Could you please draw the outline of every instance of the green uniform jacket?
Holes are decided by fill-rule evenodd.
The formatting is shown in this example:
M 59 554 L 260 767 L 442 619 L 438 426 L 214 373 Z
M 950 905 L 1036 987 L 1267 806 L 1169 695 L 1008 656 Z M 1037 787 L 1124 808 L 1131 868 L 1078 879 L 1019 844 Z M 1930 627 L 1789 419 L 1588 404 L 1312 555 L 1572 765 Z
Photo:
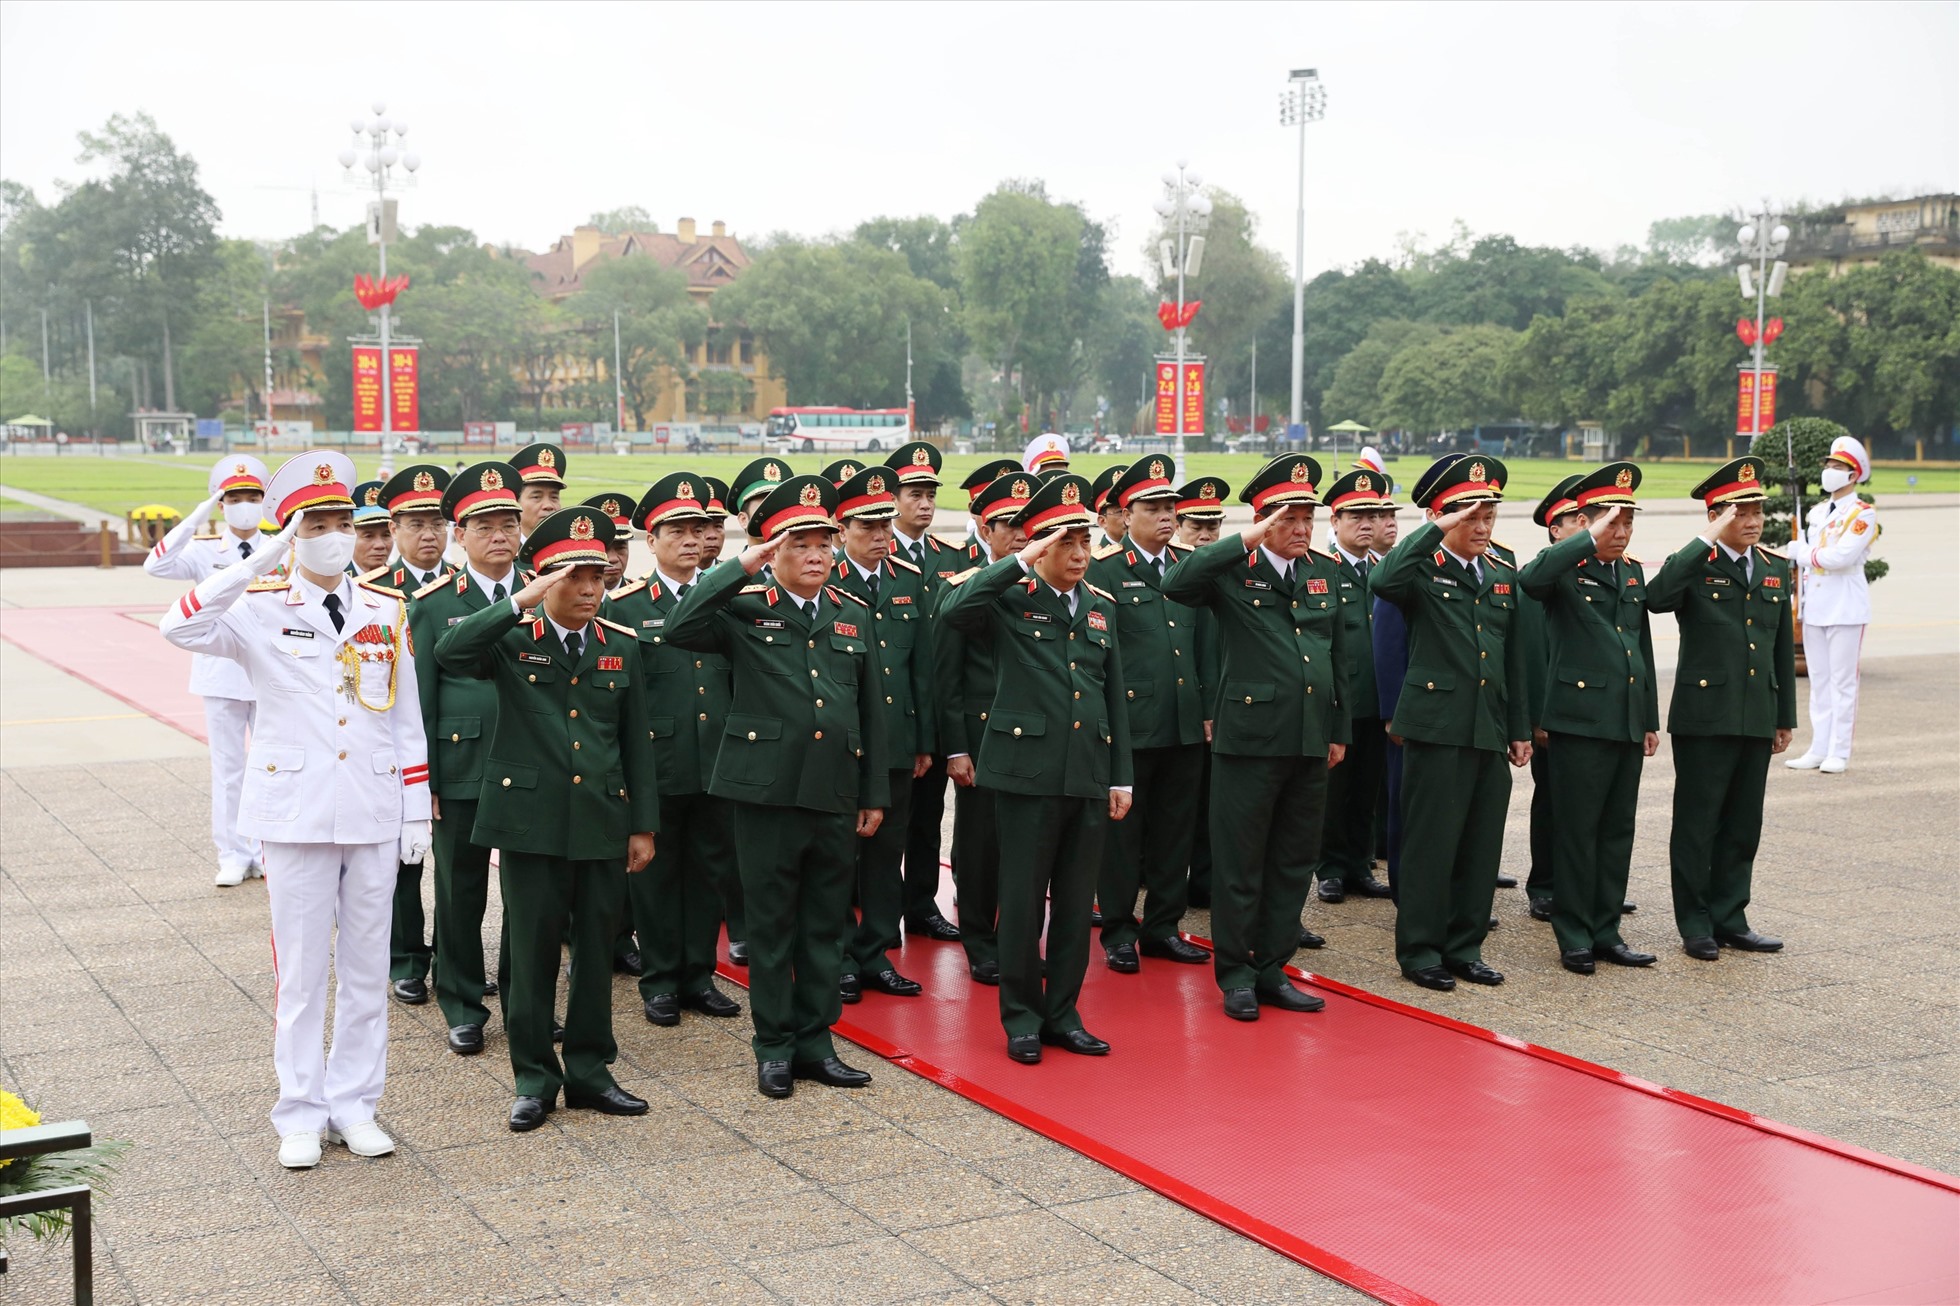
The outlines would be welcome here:
M 1529 598 L 1542 603 L 1549 634 L 1547 692 L 1536 722 L 1548 731 L 1626 742 L 1641 742 L 1647 732 L 1659 730 L 1657 692 L 1644 571 L 1638 559 L 1622 557 L 1616 582 L 1597 558 L 1591 532 L 1582 529 L 1538 554 L 1519 574 Z
M 822 588 L 816 622 L 807 622 L 788 593 L 772 584 L 753 583 L 738 564 L 717 568 L 698 583 L 669 619 L 665 638 L 684 648 L 727 655 L 733 672 L 733 695 L 707 792 L 737 801 L 842 813 L 890 806 L 888 740 L 878 666 L 874 659 L 868 605 L 830 585 Z
M 969 724 L 984 721 L 992 705 L 995 682 L 992 643 L 987 638 L 971 638 L 945 620 L 945 606 L 959 587 L 981 573 L 978 566 L 950 577 L 935 593 L 933 614 L 929 626 L 936 694 L 933 706 L 937 719 L 937 740 L 942 756 L 977 755 L 980 741 L 974 737 Z M 985 551 L 975 547 L 984 566 Z
M 870 608 L 871 629 L 866 633 L 874 639 L 888 733 L 886 757 L 893 769 L 909 770 L 916 755 L 933 753 L 938 728 L 933 709 L 933 662 L 928 628 L 932 604 L 926 577 L 911 563 L 895 555 L 882 562 L 878 598 L 873 604 L 869 589 L 856 568 L 840 550 L 832 585 L 862 600 Z
M 1774 737 L 1775 730 L 1796 728 L 1793 620 L 1789 600 L 1789 564 L 1786 558 L 1757 545 L 1753 584 L 1719 547 L 1696 538 L 1666 560 L 1648 585 L 1647 604 L 1652 612 L 1675 612 L 1680 632 L 1680 651 L 1668 723 L 1670 734 Z
M 663 796 L 705 793 L 733 697 L 729 659 L 718 653 L 689 651 L 673 643 L 665 631 L 680 601 L 654 577 L 621 586 L 608 597 L 601 611 L 607 618 L 636 633 L 646 674 L 647 723 L 653 737 Z
M 1075 616 L 1047 584 L 1024 572 L 1018 559 L 1009 556 L 952 589 L 940 618 L 972 639 L 992 642 L 995 690 L 976 760 L 976 783 L 1005 793 L 1106 799 L 1110 787 L 1133 785 L 1132 758 L 1117 629 L 1116 604 L 1108 594 L 1086 584 L 1078 586 Z
M 1296 561 L 1290 587 L 1257 548 L 1249 550 L 1235 533 L 1186 555 L 1165 577 L 1164 593 L 1176 602 L 1208 607 L 1219 629 L 1220 661 L 1212 751 L 1226 756 L 1325 757 L 1330 743 L 1347 744 L 1351 737 L 1345 638 L 1339 610 L 1339 573 L 1333 559 L 1313 551 Z
M 1087 578 L 1116 601 L 1118 639 L 1125 660 L 1123 685 L 1132 748 L 1158 748 L 1204 743 L 1203 723 L 1209 714 L 1205 699 L 1199 643 L 1207 612 L 1164 597 L 1153 568 L 1127 537 L 1110 552 L 1091 563 Z M 1166 573 L 1183 555 L 1169 545 L 1165 548 Z
M 489 596 L 477 588 L 466 570 L 444 577 L 415 592 L 407 610 L 415 655 L 422 717 L 427 735 L 431 792 L 437 797 L 476 801 L 479 795 L 485 760 L 498 718 L 498 689 L 492 681 L 453 673 L 438 665 L 436 646 L 449 629 L 489 605 Z
M 1338 590 L 1348 702 L 1353 716 L 1372 718 L 1379 714 L 1376 674 L 1373 651 L 1374 602 L 1369 589 L 1358 568 L 1337 551 L 1333 556 L 1339 573 Z
M 1479 583 L 1441 547 L 1443 532 L 1431 521 L 1399 539 L 1372 574 L 1372 591 L 1400 607 L 1409 624 L 1409 664 L 1390 728 L 1392 735 L 1430 743 L 1504 751 L 1509 743 L 1531 739 L 1524 643 L 1518 636 L 1520 596 L 1516 571 L 1493 550 L 1483 557 Z
M 484 608 L 448 630 L 437 642 L 437 662 L 448 674 L 491 682 L 501 703 L 481 779 L 474 844 L 566 860 L 624 860 L 628 835 L 658 830 L 659 793 L 653 740 L 646 726 L 644 671 L 632 631 L 600 620 L 591 625 L 576 663 L 569 661 L 544 616 L 522 617 L 507 603 Z

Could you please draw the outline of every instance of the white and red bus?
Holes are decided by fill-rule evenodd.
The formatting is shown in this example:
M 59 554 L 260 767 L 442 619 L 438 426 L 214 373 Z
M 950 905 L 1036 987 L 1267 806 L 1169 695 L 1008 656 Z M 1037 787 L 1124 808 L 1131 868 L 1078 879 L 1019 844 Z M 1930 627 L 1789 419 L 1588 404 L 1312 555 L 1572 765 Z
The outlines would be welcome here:
M 765 435 L 785 453 L 834 451 L 843 452 L 887 452 L 913 439 L 906 408 L 862 410 L 839 407 L 775 407 L 769 414 Z

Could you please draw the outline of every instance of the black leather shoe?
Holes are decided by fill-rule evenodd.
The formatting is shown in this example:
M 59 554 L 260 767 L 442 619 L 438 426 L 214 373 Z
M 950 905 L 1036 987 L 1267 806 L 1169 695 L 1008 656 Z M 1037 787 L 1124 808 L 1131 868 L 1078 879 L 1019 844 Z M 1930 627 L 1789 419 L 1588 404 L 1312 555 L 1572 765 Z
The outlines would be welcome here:
M 1595 972 L 1595 956 L 1593 951 L 1588 949 L 1565 951 L 1560 954 L 1561 965 L 1567 970 L 1575 974 L 1590 975 Z
M 731 965 L 746 967 L 749 961 L 747 945 L 745 941 L 739 940 L 731 940 L 728 946 L 729 961 Z
M 969 966 L 970 977 L 976 982 L 985 985 L 997 987 L 1000 983 L 1000 970 L 998 962 L 993 960 L 988 960 Z
M 1446 968 L 1452 975 L 1470 982 L 1488 986 L 1494 986 L 1504 983 L 1504 975 L 1480 961 L 1465 963 L 1446 963 Z
M 1692 958 L 1707 961 L 1719 960 L 1719 948 L 1714 938 L 1705 936 L 1684 939 L 1683 951 Z
M 1623 901 L 1621 909 L 1623 915 L 1636 913 L 1638 910 L 1637 904 L 1631 901 Z
M 1452 991 L 1456 987 L 1455 980 L 1442 965 L 1403 971 L 1404 977 L 1423 988 L 1444 992 Z
M 1316 1012 L 1322 1010 L 1325 1004 L 1323 999 L 1304 992 L 1286 981 L 1272 988 L 1261 988 L 1254 991 L 1258 1005 L 1276 1007 L 1284 1010 L 1298 1012 Z
M 861 1002 L 862 992 L 862 986 L 859 977 L 854 974 L 847 974 L 840 977 L 839 985 L 841 1001 L 847 1005 L 853 1005 Z
M 705 990 L 682 995 L 681 1001 L 683 1005 L 706 1016 L 718 1018 L 732 1018 L 741 1015 L 741 1006 L 714 988 Z
M 500 991 L 498 983 L 495 979 L 488 979 L 484 982 L 483 989 L 483 996 L 487 998 L 497 996 Z
M 1109 969 L 1118 973 L 1131 974 L 1136 973 L 1141 969 L 1135 944 L 1125 943 L 1105 949 L 1106 961 Z
M 642 956 L 638 951 L 629 949 L 615 954 L 613 961 L 613 971 L 638 978 L 644 974 L 644 964 Z
M 1305 949 L 1319 949 L 1325 946 L 1325 938 L 1303 927 L 1299 931 L 1297 947 Z
M 869 1085 L 873 1081 L 870 1074 L 852 1067 L 833 1056 L 819 1061 L 795 1061 L 791 1063 L 791 1072 L 794 1078 L 807 1080 L 828 1086 L 843 1088 L 857 1088 Z
M 1519 882 L 1515 876 L 1500 873 L 1496 879 L 1496 888 L 1516 888 Z
M 447 1043 L 450 1050 L 458 1055 L 469 1056 L 481 1053 L 484 1046 L 484 1027 L 480 1024 L 471 1023 L 451 1027 L 448 1032 Z
M 1500 919 L 1494 914 L 1488 918 L 1488 929 L 1493 930 L 1500 928 Z
M 1320 880 L 1317 891 L 1318 897 L 1323 902 L 1334 904 L 1342 903 L 1345 898 L 1345 887 L 1339 879 L 1329 878 Z
M 790 1062 L 783 1060 L 773 1060 L 759 1063 L 757 1077 L 758 1089 L 765 1096 L 778 1099 L 791 1097 L 793 1090 L 793 1079 Z
M 552 1040 L 554 1044 L 562 1044 L 565 1036 L 565 1031 L 562 1022 L 554 1021 L 552 1027 Z
M 1176 934 L 1162 939 L 1138 941 L 1137 949 L 1142 955 L 1187 964 L 1202 964 L 1211 960 L 1211 954 L 1206 950 L 1190 943 Z
M 1009 1035 L 1007 1042 L 1007 1054 L 1014 1061 L 1025 1064 L 1038 1064 L 1042 1058 L 1041 1040 L 1037 1034 Z
M 1529 915 L 1534 920 L 1542 922 L 1549 922 L 1552 917 L 1553 904 L 1551 899 L 1545 898 L 1535 898 L 1530 901 L 1529 908 Z
M 916 981 L 905 977 L 894 969 L 888 968 L 863 977 L 862 987 L 869 988 L 894 996 L 906 997 L 919 996 L 922 992 L 922 985 Z
M 935 912 L 922 920 L 916 928 L 908 927 L 907 931 L 909 935 L 941 942 L 958 942 L 962 936 L 959 928 L 939 913 Z
M 423 1005 L 429 1000 L 429 990 L 424 978 L 393 981 L 391 985 L 392 996 L 398 1001 L 408 1005 Z
M 1656 961 L 1656 955 L 1633 950 L 1623 943 L 1603 950 L 1596 950 L 1599 960 L 1613 964 L 1628 967 L 1643 967 L 1651 965 Z
M 1107 1055 L 1111 1045 L 1082 1029 L 1057 1032 L 1044 1031 L 1038 1035 L 1039 1044 L 1058 1047 L 1075 1054 L 1093 1056 Z
M 1251 988 L 1235 988 L 1224 991 L 1223 1002 L 1225 1014 L 1236 1020 L 1245 1021 L 1256 1021 L 1259 1017 L 1259 1004 L 1256 996 Z
M 1371 875 L 1352 885 L 1347 886 L 1349 890 L 1367 898 L 1387 898 L 1393 892 L 1386 883 Z
M 1752 952 L 1774 952 L 1782 949 L 1784 941 L 1752 930 L 1739 934 L 1717 934 L 1715 938 L 1718 946 Z
M 649 1109 L 649 1103 L 615 1084 L 596 1094 L 575 1090 L 567 1086 L 564 1093 L 565 1105 L 568 1109 L 585 1109 L 616 1116 L 634 1116 L 646 1114 Z
M 511 1131 L 520 1133 L 534 1130 L 544 1123 L 551 1110 L 550 1106 L 541 1098 L 533 1096 L 517 1096 L 509 1114 L 509 1127 Z
M 643 1002 L 643 1013 L 648 1021 L 658 1026 L 669 1027 L 678 1025 L 680 1020 L 678 995 L 663 992 L 647 999 Z

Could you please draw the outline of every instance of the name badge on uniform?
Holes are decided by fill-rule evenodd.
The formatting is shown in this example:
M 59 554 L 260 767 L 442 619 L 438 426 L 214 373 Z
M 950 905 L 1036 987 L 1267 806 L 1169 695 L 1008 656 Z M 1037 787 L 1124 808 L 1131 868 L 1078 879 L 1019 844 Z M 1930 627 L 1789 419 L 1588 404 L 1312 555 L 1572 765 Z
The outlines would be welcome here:
M 652 618 L 643 620 L 642 624 L 642 628 L 656 629 L 664 627 L 666 618 Z
M 1705 584 L 1712 585 L 1726 586 L 1731 583 L 1727 578 L 1711 576 L 1705 576 L 1704 579 Z
M 1606 583 L 1590 576 L 1580 576 L 1578 579 L 1580 584 L 1585 585 L 1597 586 L 1602 586 Z
M 1342 581 L 1341 586 L 1342 589 L 1351 589 L 1355 587 L 1352 582 Z
M 464 616 L 453 616 L 446 619 L 446 626 L 452 626 L 466 619 Z
M 1092 610 L 1087 615 L 1087 623 L 1091 629 L 1101 631 L 1107 631 L 1108 627 L 1106 617 L 1101 612 Z
M 289 628 L 283 628 L 280 632 L 282 636 L 306 639 L 313 639 L 315 632 L 310 630 Z
M 1038 622 L 1047 623 L 1052 620 L 1051 616 L 1047 613 L 1028 611 L 1024 611 L 1023 616 L 1024 619 Z
M 1271 590 L 1272 587 L 1270 583 L 1248 577 L 1244 582 L 1245 588 L 1252 588 L 1262 590 Z
M 1451 578 L 1433 575 L 1431 578 L 1434 582 L 1452 587 L 1456 586 L 1457 582 Z
M 1509 596 L 1513 589 L 1509 583 L 1494 583 L 1492 587 L 1493 594 Z
M 851 638 L 859 638 L 859 631 L 855 624 L 837 621 L 832 624 L 835 635 Z
M 786 629 L 786 624 L 783 620 L 770 618 L 756 618 L 753 624 L 758 628 L 770 630 L 781 630 Z
M 1139 580 L 1129 580 L 1121 582 L 1121 587 L 1126 588 L 1146 588 L 1146 582 Z
M 1319 594 L 1323 595 L 1329 593 L 1329 585 L 1325 579 L 1317 578 L 1310 578 L 1307 582 L 1307 592 L 1311 594 Z
M 547 655 L 521 651 L 518 655 L 519 662 L 550 666 L 551 658 Z
M 597 659 L 597 670 L 602 672 L 607 671 L 624 671 L 624 658 L 619 656 L 602 656 Z

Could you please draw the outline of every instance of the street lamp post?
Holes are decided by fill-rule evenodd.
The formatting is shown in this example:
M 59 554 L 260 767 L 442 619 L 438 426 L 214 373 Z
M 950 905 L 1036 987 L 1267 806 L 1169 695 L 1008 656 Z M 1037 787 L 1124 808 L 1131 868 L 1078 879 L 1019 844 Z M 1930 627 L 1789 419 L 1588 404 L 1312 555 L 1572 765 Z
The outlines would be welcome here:
M 1298 184 L 1296 214 L 1296 254 L 1294 277 L 1291 401 L 1288 436 L 1303 435 L 1304 327 L 1304 197 L 1306 125 L 1325 117 L 1326 91 L 1319 81 L 1317 69 L 1294 69 L 1289 76 L 1289 89 L 1280 96 L 1280 121 L 1283 126 L 1299 126 Z
M 1754 396 L 1750 426 L 1753 436 L 1762 432 L 1762 379 L 1765 363 L 1767 298 L 1780 294 L 1788 267 L 1780 258 L 1791 232 L 1772 212 L 1766 199 L 1761 210 L 1737 232 L 1738 245 L 1747 260 L 1736 268 L 1743 298 L 1755 300 L 1756 318 L 1753 345 Z M 1792 538 L 1802 522 L 1801 486 L 1795 470 L 1793 434 L 1786 430 L 1786 462 L 1793 503 Z
M 350 181 L 365 188 L 371 185 L 375 196 L 368 209 L 370 239 L 378 248 L 380 279 L 387 281 L 386 243 L 394 225 L 386 196 L 390 183 L 396 181 L 395 167 L 404 169 L 398 184 L 409 186 L 422 163 L 418 155 L 401 147 L 401 139 L 408 133 L 407 123 L 386 117 L 386 104 L 378 99 L 372 103 L 372 119 L 353 118 L 349 123 L 354 142 L 339 153 L 338 160 Z M 380 357 L 380 443 L 385 462 L 388 456 L 392 426 L 392 355 L 390 350 L 391 302 L 380 303 L 378 325 Z M 358 163 L 370 176 L 364 180 L 354 172 Z
M 1176 277 L 1175 355 L 1174 474 L 1180 485 L 1186 480 L 1185 457 L 1185 397 L 1187 348 L 1186 279 L 1198 275 L 1204 248 L 1202 232 L 1208 224 L 1212 203 L 1200 190 L 1203 179 L 1180 158 L 1175 173 L 1166 173 L 1162 178 L 1165 194 L 1153 208 L 1168 224 L 1173 236 L 1160 244 L 1161 267 L 1166 277 Z

